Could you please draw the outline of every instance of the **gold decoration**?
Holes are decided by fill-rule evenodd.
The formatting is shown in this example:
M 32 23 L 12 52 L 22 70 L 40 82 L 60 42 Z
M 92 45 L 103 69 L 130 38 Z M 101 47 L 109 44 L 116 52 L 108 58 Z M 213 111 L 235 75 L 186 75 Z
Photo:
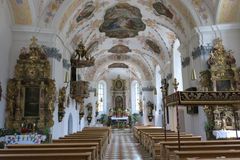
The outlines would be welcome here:
M 58 102 L 58 121 L 61 122 L 65 114 L 65 109 L 64 104 L 66 100 L 66 87 L 62 87 L 59 91 Z
M 208 121 L 213 123 L 216 130 L 223 129 L 235 129 L 234 112 L 232 107 L 230 104 L 236 103 L 239 100 L 233 98 L 239 98 L 239 95 L 229 92 L 228 94 L 227 91 L 232 91 L 236 90 L 239 82 L 238 73 L 236 67 L 236 61 L 231 51 L 227 51 L 225 50 L 221 39 L 217 38 L 214 43 L 214 46 L 210 54 L 209 58 L 207 62 L 209 66 L 209 70 L 204 71 L 200 73 L 200 85 L 204 91 L 217 91 L 217 97 L 208 97 L 214 104 L 216 100 L 216 102 L 220 105 L 216 106 L 204 106 L 204 110 L 207 115 Z M 234 97 L 228 97 L 232 95 Z
M 76 68 L 80 68 L 93 66 L 95 61 L 94 57 L 91 57 L 88 52 L 85 48 L 84 44 L 81 41 L 78 45 L 77 49 L 75 51 L 75 55 L 74 53 L 72 57 L 71 58 L 71 66 Z
M 51 79 L 50 72 L 50 64 L 47 59 L 46 55 L 37 43 L 37 38 L 33 37 L 30 44 L 29 48 L 22 48 L 20 52 L 19 58 L 15 67 L 15 78 L 8 80 L 7 91 L 7 112 L 6 127 L 9 128 L 19 130 L 22 126 L 20 125 L 25 124 L 31 132 L 35 130 L 35 129 L 42 130 L 42 131 L 53 126 L 53 113 L 54 109 L 55 89 L 55 82 Z M 38 96 L 31 96 L 32 92 L 33 93 Z

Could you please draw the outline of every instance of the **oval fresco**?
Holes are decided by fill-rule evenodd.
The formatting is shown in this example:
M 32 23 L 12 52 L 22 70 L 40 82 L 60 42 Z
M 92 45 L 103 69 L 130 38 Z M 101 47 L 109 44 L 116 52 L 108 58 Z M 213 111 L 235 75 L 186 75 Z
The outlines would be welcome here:
M 124 45 L 118 44 L 120 45 L 113 46 L 110 50 L 109 48 L 108 52 L 115 53 L 126 53 L 131 52 L 131 48 L 130 50 L 129 47 Z
M 142 20 L 142 15 L 139 9 L 126 3 L 119 3 L 113 7 L 108 9 L 105 14 L 103 24 L 99 27 L 100 32 L 105 32 L 106 36 L 110 37 L 111 38 L 126 38 L 133 37 L 137 36 L 139 31 L 144 31 L 146 27 Z
M 114 63 L 110 65 L 109 64 L 108 68 L 129 68 L 129 66 L 123 63 Z
M 94 7 L 93 2 L 89 2 L 87 3 L 86 3 L 82 11 L 81 10 L 78 16 L 77 15 L 76 22 L 78 23 L 84 19 L 90 17 L 94 11 L 95 9 L 95 5 Z
M 149 47 L 152 51 L 158 54 L 160 54 L 161 50 L 159 45 L 158 45 L 153 41 L 149 39 L 148 38 L 145 42 Z
M 157 13 L 159 15 L 163 15 L 171 19 L 173 18 L 173 15 L 170 11 L 165 5 L 160 2 L 155 2 L 154 4 L 153 2 L 153 7 Z

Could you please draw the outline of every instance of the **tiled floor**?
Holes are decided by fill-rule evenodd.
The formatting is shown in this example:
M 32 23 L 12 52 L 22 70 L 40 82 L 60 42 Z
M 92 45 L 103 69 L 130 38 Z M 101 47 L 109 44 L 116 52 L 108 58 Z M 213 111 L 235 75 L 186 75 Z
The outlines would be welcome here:
M 135 141 L 132 132 L 128 129 L 121 130 L 115 129 L 113 129 L 112 132 L 112 138 L 111 142 L 108 146 L 108 147 L 104 160 L 152 160 L 152 159 L 148 153 L 144 150 L 140 144 Z

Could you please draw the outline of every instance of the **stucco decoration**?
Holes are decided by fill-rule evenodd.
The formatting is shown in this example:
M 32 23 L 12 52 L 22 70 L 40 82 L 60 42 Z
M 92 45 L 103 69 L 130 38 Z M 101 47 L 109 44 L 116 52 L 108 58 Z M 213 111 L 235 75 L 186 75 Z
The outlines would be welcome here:
M 163 15 L 171 19 L 173 18 L 173 14 L 171 12 L 165 5 L 160 2 L 155 2 L 157 3 L 153 3 L 153 7 L 157 13 L 159 15 Z
M 31 25 L 32 23 L 32 17 L 30 7 L 28 1 L 29 0 L 10 0 L 10 2 L 14 18 L 15 24 L 26 25 Z
M 77 23 L 78 23 L 84 19 L 90 17 L 93 13 L 95 9 L 95 5 L 94 7 L 93 2 L 89 1 L 91 2 L 87 2 L 84 7 L 80 12 L 77 18 L 76 19 Z
M 160 54 L 161 53 L 161 49 L 159 45 L 153 41 L 149 39 L 148 38 L 145 42 L 154 53 Z
M 105 32 L 106 36 L 113 38 L 126 38 L 133 37 L 137 36 L 139 31 L 144 31 L 146 27 L 142 20 L 142 15 L 139 9 L 126 3 L 119 3 L 113 7 L 108 9 L 104 17 L 104 23 L 99 27 L 100 32 Z
M 119 44 L 120 45 L 113 46 L 110 50 L 109 48 L 108 52 L 115 53 L 126 53 L 131 52 L 131 49 L 127 46 Z
M 123 63 L 114 63 L 110 65 L 109 64 L 108 68 L 129 68 L 129 66 Z
M 53 19 L 56 13 L 60 7 L 61 5 L 64 1 L 65 0 L 52 0 L 47 7 L 47 11 L 45 13 L 44 22 L 46 23 L 50 23 Z

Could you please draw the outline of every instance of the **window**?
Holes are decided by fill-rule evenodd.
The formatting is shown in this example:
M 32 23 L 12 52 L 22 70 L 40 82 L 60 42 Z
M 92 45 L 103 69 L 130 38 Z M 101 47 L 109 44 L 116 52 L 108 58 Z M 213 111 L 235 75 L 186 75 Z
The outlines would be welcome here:
M 98 88 L 98 100 L 99 106 L 98 107 L 100 108 L 98 108 L 100 112 L 103 111 L 104 96 L 104 87 L 103 83 L 99 83 Z
M 140 105 L 139 107 L 140 97 L 140 92 L 139 85 L 138 81 L 135 85 L 136 101 L 136 111 L 139 111 Z

